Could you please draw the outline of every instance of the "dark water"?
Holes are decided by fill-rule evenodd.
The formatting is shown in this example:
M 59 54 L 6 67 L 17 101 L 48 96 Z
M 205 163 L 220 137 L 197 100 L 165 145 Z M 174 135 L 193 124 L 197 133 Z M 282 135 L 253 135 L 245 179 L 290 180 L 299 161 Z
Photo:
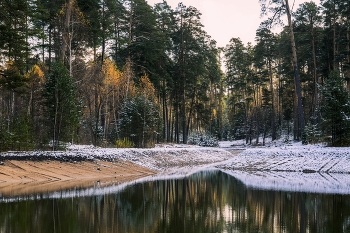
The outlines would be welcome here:
M 0 232 L 12 233 L 71 232 L 111 232 L 126 233 L 143 232 L 147 233 L 160 232 L 183 232 L 192 233 L 208 232 L 212 233 L 219 232 L 276 232 L 289 232 L 293 233 L 302 232 L 350 232 L 350 195 L 334 195 L 255 190 L 248 189 L 233 177 L 218 171 L 213 172 L 200 172 L 189 177 L 180 179 L 155 181 L 136 184 L 116 193 L 98 196 L 18 201 L 6 203 L 0 203 Z

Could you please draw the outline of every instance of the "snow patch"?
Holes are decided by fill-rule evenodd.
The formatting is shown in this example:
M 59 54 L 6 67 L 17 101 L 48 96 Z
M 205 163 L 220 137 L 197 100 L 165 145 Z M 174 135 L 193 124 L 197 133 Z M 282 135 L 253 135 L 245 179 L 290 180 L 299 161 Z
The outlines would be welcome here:
M 300 143 L 295 143 L 290 145 L 278 145 L 266 147 L 252 147 L 246 148 L 243 152 L 222 164 L 216 166 L 216 167 L 233 176 L 248 186 L 254 188 L 275 190 L 294 191 L 329 193 L 350 194 L 350 152 L 349 148 L 341 148 L 327 147 L 324 145 L 303 145 Z

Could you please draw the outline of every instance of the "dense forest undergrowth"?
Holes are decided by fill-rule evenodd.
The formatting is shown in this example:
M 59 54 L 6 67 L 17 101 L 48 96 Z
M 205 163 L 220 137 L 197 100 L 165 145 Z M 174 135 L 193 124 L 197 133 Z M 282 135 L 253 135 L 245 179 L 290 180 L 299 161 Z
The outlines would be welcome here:
M 191 143 L 207 146 L 217 146 L 217 140 L 245 139 L 246 144 L 265 144 L 265 139 L 301 140 L 305 143 L 326 142 L 334 146 L 350 146 L 350 4 L 348 0 L 321 0 L 320 7 L 313 2 L 305 2 L 292 11 L 287 0 L 260 0 L 262 12 L 265 16 L 256 32 L 256 42 L 245 44 L 238 38 L 232 38 L 225 48 L 218 47 L 216 43 L 205 31 L 200 19 L 201 13 L 194 7 L 180 4 L 174 10 L 164 1 L 151 7 L 145 0 L 21 0 L 6 1 L 0 0 L 0 151 L 12 150 L 57 149 L 66 143 L 87 144 L 108 147 L 151 147 L 160 142 Z M 275 34 L 273 25 L 279 25 L 282 30 Z M 221 68 L 221 63 L 225 64 L 225 73 Z

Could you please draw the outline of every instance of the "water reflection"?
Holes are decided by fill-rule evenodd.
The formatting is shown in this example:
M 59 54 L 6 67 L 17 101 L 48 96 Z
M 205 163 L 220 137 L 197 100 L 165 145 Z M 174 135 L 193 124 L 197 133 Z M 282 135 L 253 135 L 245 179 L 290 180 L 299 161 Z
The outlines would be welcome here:
M 219 171 L 211 172 L 200 172 L 189 177 L 180 179 L 155 181 L 136 184 L 117 193 L 88 197 L 82 197 L 20 201 L 8 203 L 0 203 L 0 232 L 109 232 L 116 232 L 120 233 L 131 232 L 143 232 L 147 233 L 160 232 L 250 232 L 350 232 L 350 195 L 330 195 L 256 190 L 247 188 L 233 177 Z

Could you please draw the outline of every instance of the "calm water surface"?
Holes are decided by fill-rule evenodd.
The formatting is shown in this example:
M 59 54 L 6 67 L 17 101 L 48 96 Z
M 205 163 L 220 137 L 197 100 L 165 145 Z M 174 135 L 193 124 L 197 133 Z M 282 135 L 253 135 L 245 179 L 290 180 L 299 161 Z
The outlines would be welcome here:
M 141 232 L 145 233 L 162 232 L 212 233 L 219 232 L 265 232 L 269 233 L 288 232 L 294 233 L 299 232 L 350 232 L 350 195 L 312 194 L 248 189 L 233 177 L 218 171 L 201 172 L 185 178 L 147 182 L 133 185 L 115 193 L 98 196 L 14 201 L 6 203 L 0 203 L 0 232 L 12 233 L 71 232 L 99 232 L 112 233 Z

